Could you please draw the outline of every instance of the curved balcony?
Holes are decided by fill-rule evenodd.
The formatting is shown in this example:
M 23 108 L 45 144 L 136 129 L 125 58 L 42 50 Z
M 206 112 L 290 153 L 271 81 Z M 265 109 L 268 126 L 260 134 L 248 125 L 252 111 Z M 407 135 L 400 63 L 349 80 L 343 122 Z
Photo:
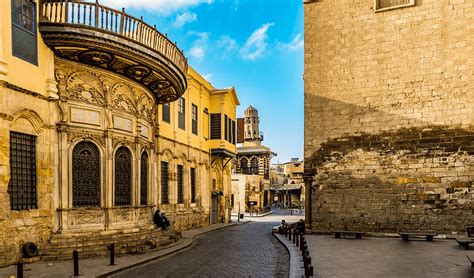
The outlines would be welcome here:
M 40 2 L 39 29 L 44 41 L 59 57 L 103 68 L 125 76 L 142 84 L 150 90 L 159 104 L 176 100 L 183 94 L 187 87 L 186 75 L 187 71 L 187 61 L 181 50 L 164 35 L 143 21 L 125 13 L 124 8 L 120 11 L 101 5 L 96 1 L 90 2 L 83 0 L 44 0 Z

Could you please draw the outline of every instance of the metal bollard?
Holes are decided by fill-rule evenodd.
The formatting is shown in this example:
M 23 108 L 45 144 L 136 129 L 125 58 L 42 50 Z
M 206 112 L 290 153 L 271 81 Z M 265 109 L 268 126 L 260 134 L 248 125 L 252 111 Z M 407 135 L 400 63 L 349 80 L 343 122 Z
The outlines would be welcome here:
M 306 266 L 306 260 L 308 256 L 309 258 L 309 251 L 307 250 L 303 250 L 302 254 L 303 256 L 303 260 L 305 263 Z
M 288 238 L 291 242 L 292 238 L 292 229 L 289 229 L 289 233 L 287 234 L 289 234 L 289 238 Z
M 73 264 L 74 272 L 74 276 L 79 276 L 79 260 L 78 256 L 79 252 L 76 250 L 74 250 L 73 253 Z
M 313 276 L 313 267 L 312 265 L 308 265 L 305 269 L 305 275 L 306 277 L 310 277 Z
M 300 235 L 300 250 L 303 250 L 304 240 L 304 236 L 302 235 Z
M 112 245 L 111 243 L 109 247 L 110 255 L 110 264 L 111 266 L 115 265 L 114 258 L 115 260 L 115 245 L 113 242 Z
M 19 278 L 23 278 L 23 264 L 22 262 L 18 262 L 17 265 L 17 277 Z
M 297 231 L 296 236 L 296 247 L 299 247 L 299 234 Z
M 296 229 L 293 229 L 293 244 L 297 243 L 296 242 L 297 233 Z

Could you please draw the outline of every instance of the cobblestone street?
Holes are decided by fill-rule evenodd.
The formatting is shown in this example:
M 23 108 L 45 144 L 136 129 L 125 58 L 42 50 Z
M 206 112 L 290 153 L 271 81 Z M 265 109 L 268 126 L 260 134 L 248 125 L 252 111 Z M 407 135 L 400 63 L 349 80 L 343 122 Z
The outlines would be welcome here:
M 208 233 L 197 238 L 190 248 L 165 258 L 130 270 L 119 274 L 114 277 L 288 277 L 289 261 L 288 253 L 284 248 L 271 234 L 271 228 L 279 223 L 284 216 L 275 215 L 263 217 L 256 221 Z

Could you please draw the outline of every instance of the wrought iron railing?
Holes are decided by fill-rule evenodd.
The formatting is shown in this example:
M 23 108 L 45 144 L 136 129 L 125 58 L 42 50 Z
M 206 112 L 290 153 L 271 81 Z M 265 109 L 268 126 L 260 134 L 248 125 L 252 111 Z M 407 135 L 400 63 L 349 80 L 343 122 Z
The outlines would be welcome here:
M 68 25 L 99 30 L 117 35 L 146 47 L 164 56 L 177 66 L 185 75 L 187 71 L 187 61 L 182 51 L 164 35 L 159 32 L 155 26 L 151 26 L 145 23 L 142 18 L 139 19 L 125 13 L 124 8 L 120 11 L 105 6 L 98 3 L 98 1 L 76 0 L 42 0 L 40 6 L 40 23 L 55 23 L 63 25 Z

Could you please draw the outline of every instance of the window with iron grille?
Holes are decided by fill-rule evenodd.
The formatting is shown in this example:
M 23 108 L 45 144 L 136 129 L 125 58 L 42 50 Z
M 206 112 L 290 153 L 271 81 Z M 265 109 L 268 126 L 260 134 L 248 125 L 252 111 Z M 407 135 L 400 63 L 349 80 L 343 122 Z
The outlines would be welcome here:
M 209 113 L 207 108 L 205 108 L 202 115 L 203 115 L 203 133 L 203 137 L 206 141 L 207 140 L 210 138 L 210 120 Z
M 236 123 L 237 122 L 233 121 L 231 123 L 232 136 L 232 140 L 231 143 L 235 145 L 236 143 Z
M 162 121 L 165 122 L 170 123 L 170 103 L 164 103 L 162 106 Z
M 10 196 L 10 202 L 11 210 L 18 210 L 37 209 L 36 169 L 36 144 L 35 146 L 36 137 L 31 135 L 14 132 L 10 132 L 10 181 L 8 187 L 8 192 Z
M 242 157 L 244 158 L 241 158 L 240 163 L 240 172 L 244 174 L 249 174 L 248 169 L 248 161 L 246 157 Z
M 224 128 L 224 137 L 226 141 L 229 141 L 229 130 L 228 123 L 229 119 L 227 115 L 225 115 Z
M 178 128 L 183 129 L 184 131 L 185 127 L 185 100 L 184 98 L 180 98 L 178 101 Z
M 36 4 L 30 0 L 12 0 L 12 41 L 12 53 L 13 55 L 34 65 L 38 65 L 37 42 L 36 19 Z
M 140 182 L 140 205 L 147 205 L 147 201 L 148 183 L 148 154 L 144 151 L 141 157 Z
M 251 174 L 253 174 L 258 175 L 259 173 L 259 162 L 258 158 L 255 157 L 251 159 Z
M 192 133 L 196 135 L 198 134 L 198 107 L 196 105 L 192 104 Z
M 219 113 L 215 113 L 211 114 L 211 139 L 221 139 L 221 114 Z
M 191 189 L 191 203 L 195 203 L 196 201 L 196 173 L 195 168 L 191 168 L 190 171 Z
M 161 204 L 168 204 L 169 202 L 169 179 L 168 166 L 169 166 L 168 162 L 163 162 L 162 160 L 161 165 Z
M 183 185 L 183 165 L 177 165 L 177 202 L 178 204 L 182 204 L 184 202 Z
M 115 206 L 126 206 L 131 205 L 131 196 L 132 176 L 132 172 L 131 153 L 128 148 L 121 146 L 117 151 L 115 155 L 115 202 Z
M 72 191 L 73 207 L 100 207 L 100 155 L 99 150 L 95 144 L 91 142 L 84 141 L 79 143 L 74 147 L 72 155 Z

